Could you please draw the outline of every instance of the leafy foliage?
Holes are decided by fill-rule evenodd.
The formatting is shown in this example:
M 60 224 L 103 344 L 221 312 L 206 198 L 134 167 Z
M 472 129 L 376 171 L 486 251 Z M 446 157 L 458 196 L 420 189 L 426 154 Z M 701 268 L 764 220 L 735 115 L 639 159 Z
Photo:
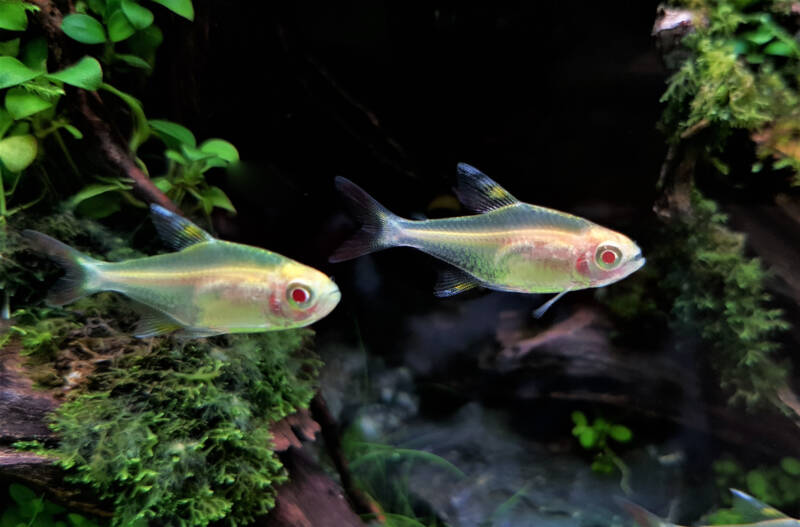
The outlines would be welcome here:
M 715 461 L 713 465 L 714 480 L 723 503 L 730 505 L 731 499 L 728 489 L 733 488 L 743 489 L 756 498 L 777 507 L 796 506 L 800 498 L 800 460 L 792 457 L 785 457 L 776 465 L 762 465 L 747 470 L 731 458 L 725 458 Z
M 577 438 L 582 447 L 586 450 L 594 453 L 594 458 L 591 466 L 592 470 L 599 473 L 608 474 L 612 473 L 616 468 L 620 470 L 622 477 L 620 485 L 624 492 L 630 495 L 631 491 L 628 481 L 629 477 L 629 469 L 610 446 L 611 440 L 620 443 L 629 443 L 632 439 L 633 435 L 630 429 L 623 425 L 613 423 L 601 417 L 595 418 L 590 424 L 585 414 L 579 411 L 575 411 L 570 415 L 574 425 L 572 435 Z
M 792 35 L 796 31 L 785 2 L 761 0 L 692 0 L 683 2 L 696 11 L 695 30 L 684 38 L 683 43 L 692 53 L 670 80 L 662 101 L 668 103 L 661 123 L 674 142 L 702 130 L 708 128 L 709 150 L 722 149 L 733 130 L 740 129 L 749 132 L 761 157 L 775 158 L 774 168 L 794 167 L 796 185 L 800 182 L 800 158 L 798 117 L 800 110 L 800 95 L 797 90 L 797 77 L 800 72 L 800 46 Z M 728 167 L 718 160 L 717 164 L 724 173 Z M 762 169 L 761 163 L 754 166 L 754 172 Z
M 8 488 L 8 494 L 12 502 L 4 507 L 0 516 L 0 527 L 25 527 L 29 526 L 46 527 L 99 527 L 97 523 L 79 514 L 67 511 L 62 507 L 39 496 L 26 486 L 18 484 L 10 484 Z

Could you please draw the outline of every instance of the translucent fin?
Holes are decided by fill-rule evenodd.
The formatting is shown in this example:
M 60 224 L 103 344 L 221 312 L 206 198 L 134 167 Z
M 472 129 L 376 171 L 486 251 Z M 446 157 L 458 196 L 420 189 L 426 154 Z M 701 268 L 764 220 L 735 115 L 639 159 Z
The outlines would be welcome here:
M 49 292 L 46 300 L 49 305 L 59 306 L 73 302 L 82 297 L 97 291 L 91 284 L 94 273 L 94 266 L 98 261 L 45 234 L 31 230 L 23 230 L 22 235 L 35 250 L 47 256 L 64 268 L 65 274 L 55 284 Z
M 392 246 L 393 244 L 387 240 L 388 236 L 398 228 L 397 222 L 401 219 L 389 211 L 357 185 L 342 176 L 335 179 L 335 184 L 340 193 L 346 198 L 347 205 L 351 212 L 362 224 L 361 229 L 351 238 L 345 241 L 329 258 L 329 262 L 339 262 L 351 259 Z
M 479 286 L 480 282 L 474 277 L 459 269 L 453 268 L 441 270 L 434 288 L 434 294 L 438 297 L 450 297 Z
M 534 311 L 532 315 L 536 318 L 541 318 L 548 309 L 558 300 L 571 290 L 567 289 L 556 295 Z
M 741 491 L 734 489 L 729 489 L 733 497 L 733 509 L 741 516 L 744 523 L 755 523 L 764 521 L 789 518 L 788 516 L 774 508 Z
M 457 168 L 458 180 L 457 185 L 454 189 L 459 200 L 467 208 L 476 212 L 486 212 L 507 206 L 521 203 L 498 184 L 483 173 L 475 168 L 465 163 L 459 163 Z
M 140 318 L 134 330 L 134 336 L 141 338 L 145 338 L 168 334 L 181 330 L 185 327 L 170 316 L 163 312 L 139 302 L 133 302 L 134 308 L 140 316 Z
M 615 500 L 632 518 L 636 523 L 638 525 L 642 527 L 680 527 L 664 520 L 640 506 L 622 498 L 617 497 Z
M 156 204 L 151 204 L 151 212 L 154 224 L 159 235 L 168 246 L 176 250 L 182 249 L 198 243 L 215 241 L 214 237 L 190 221 Z

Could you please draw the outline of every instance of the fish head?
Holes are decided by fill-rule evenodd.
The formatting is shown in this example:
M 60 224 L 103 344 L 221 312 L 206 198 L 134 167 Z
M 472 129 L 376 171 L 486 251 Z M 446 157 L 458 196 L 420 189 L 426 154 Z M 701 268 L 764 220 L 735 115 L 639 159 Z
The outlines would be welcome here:
M 622 234 L 598 225 L 593 225 L 585 236 L 576 263 L 575 268 L 583 282 L 588 282 L 589 287 L 601 287 L 619 281 L 642 267 L 645 261 L 640 248 L 629 238 Z
M 282 267 L 279 280 L 274 285 L 269 308 L 273 315 L 277 315 L 284 320 L 284 327 L 303 327 L 319 320 L 329 314 L 336 306 L 341 298 L 341 294 L 337 286 L 329 276 L 315 269 L 296 262 L 289 262 Z

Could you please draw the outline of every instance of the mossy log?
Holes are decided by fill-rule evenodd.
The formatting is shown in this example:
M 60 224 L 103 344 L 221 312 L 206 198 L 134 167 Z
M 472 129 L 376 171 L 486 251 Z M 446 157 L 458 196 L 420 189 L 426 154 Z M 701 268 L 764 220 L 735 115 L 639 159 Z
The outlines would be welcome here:
M 46 457 L 17 450 L 11 446 L 14 442 L 36 440 L 50 444 L 57 440 L 47 425 L 47 414 L 59 405 L 58 399 L 46 392 L 34 388 L 33 383 L 24 373 L 18 347 L 12 344 L 0 350 L 0 476 L 20 481 L 43 491 L 53 500 L 71 509 L 89 514 L 108 517 L 112 513 L 84 490 L 77 488 L 63 481 L 63 471 Z M 314 439 L 319 427 L 307 410 L 302 410 L 276 423 L 272 427 L 276 450 L 281 451 L 281 459 L 290 473 L 290 481 L 278 490 L 277 507 L 267 516 L 256 523 L 272 527 L 320 526 L 343 527 L 363 525 L 351 508 L 341 487 L 328 476 L 302 449 L 302 442 Z

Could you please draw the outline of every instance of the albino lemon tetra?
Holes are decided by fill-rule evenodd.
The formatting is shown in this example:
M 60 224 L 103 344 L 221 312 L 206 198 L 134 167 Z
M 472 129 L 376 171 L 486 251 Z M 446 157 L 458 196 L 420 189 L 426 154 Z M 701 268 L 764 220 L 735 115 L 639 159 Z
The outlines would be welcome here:
M 23 234 L 34 248 L 47 255 L 65 268 L 66 273 L 55 285 L 47 298 L 51 305 L 64 305 L 90 294 L 102 291 L 116 291 L 132 299 L 142 316 L 134 332 L 137 337 L 148 337 L 170 333 L 190 337 L 203 337 L 227 333 L 247 333 L 303 327 L 323 318 L 332 311 L 340 300 L 340 290 L 329 277 L 320 271 L 268 250 L 251 246 L 218 240 L 191 222 L 157 205 L 151 205 L 152 218 L 159 234 L 176 252 L 113 263 L 96 260 L 42 233 L 26 229 Z
M 360 231 L 335 251 L 329 261 L 339 262 L 393 246 L 414 247 L 454 266 L 440 277 L 435 288 L 436 296 L 451 296 L 478 286 L 497 290 L 527 293 L 559 293 L 533 313 L 539 317 L 559 298 L 569 291 L 608 285 L 624 278 L 642 267 L 645 261 L 638 246 L 626 236 L 580 217 L 519 201 L 490 178 L 470 165 L 461 162 L 458 166 L 458 181 L 455 191 L 462 205 L 480 214 L 469 216 L 415 221 L 402 218 L 390 212 L 354 183 L 342 177 L 336 178 L 336 186 L 347 199 L 353 212 L 363 225 Z

